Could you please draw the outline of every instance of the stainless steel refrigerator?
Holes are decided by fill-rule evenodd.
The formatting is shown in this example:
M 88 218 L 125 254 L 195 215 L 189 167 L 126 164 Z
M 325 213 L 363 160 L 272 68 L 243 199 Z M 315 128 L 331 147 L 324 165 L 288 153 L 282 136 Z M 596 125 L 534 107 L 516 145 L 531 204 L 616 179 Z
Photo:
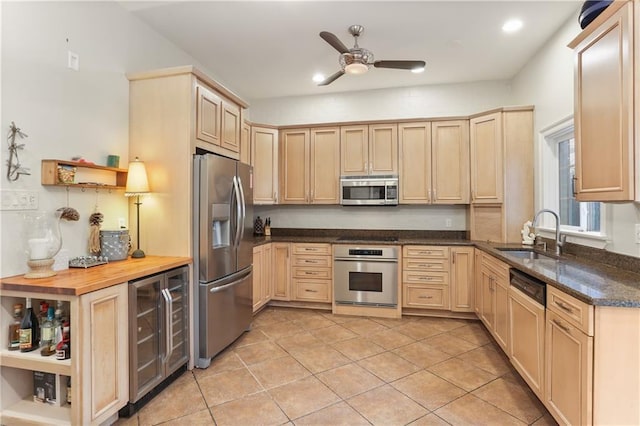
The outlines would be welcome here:
M 200 368 L 208 367 L 213 357 L 234 341 L 245 331 L 249 329 L 252 317 L 253 199 L 252 168 L 235 160 L 208 153 L 194 156 L 194 241 L 195 265 L 194 272 L 198 278 L 194 294 L 198 299 L 195 304 L 197 318 L 195 334 L 196 338 L 195 352 L 197 356 L 195 364 Z

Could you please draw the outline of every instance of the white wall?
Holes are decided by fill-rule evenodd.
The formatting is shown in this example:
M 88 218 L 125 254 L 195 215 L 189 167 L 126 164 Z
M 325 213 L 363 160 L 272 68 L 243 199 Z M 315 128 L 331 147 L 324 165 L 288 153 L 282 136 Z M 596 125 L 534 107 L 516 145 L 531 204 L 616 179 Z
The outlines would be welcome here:
M 2 93 L 0 121 L 4 138 L 12 120 L 27 134 L 25 150 L 19 153 L 23 165 L 31 169 L 31 175 L 22 177 L 16 182 L 8 182 L 6 178 L 7 149 L 3 140 L 0 158 L 2 166 L 1 190 L 28 189 L 38 192 L 40 209 L 53 210 L 67 205 L 67 194 L 64 188 L 40 186 L 40 161 L 47 158 L 66 159 L 79 155 L 104 166 L 108 154 L 120 155 L 120 167 L 126 168 L 128 160 L 128 84 L 125 73 L 178 65 L 193 64 L 202 68 L 195 60 L 156 33 L 115 2 L 1 2 L 1 81 Z M 86 255 L 89 231 L 88 219 L 97 204 L 105 219 L 101 229 L 117 229 L 119 218 L 128 218 L 128 206 L 123 191 L 100 192 L 71 189 L 69 193 L 69 205 L 77 209 L 81 216 L 79 222 L 62 222 L 63 247 L 71 256 Z M 0 215 L 1 262 L 0 277 L 26 272 L 26 257 L 21 248 L 22 212 L 2 211 Z M 67 49 L 80 55 L 80 70 L 76 72 L 67 68 Z
M 513 94 L 512 103 L 535 104 L 534 131 L 536 142 L 536 154 L 546 147 L 541 142 L 540 131 L 549 127 L 567 117 L 573 115 L 573 53 L 566 45 L 581 31 L 576 19 L 573 15 L 525 66 L 512 81 Z M 614 204 L 605 204 L 607 242 L 605 248 L 613 252 L 640 257 L 640 245 L 635 244 L 633 229 L 636 223 L 640 223 L 640 206 L 632 203 Z M 541 200 L 541 177 L 545 172 L 545 165 L 537 154 L 535 171 L 536 181 L 536 208 L 543 208 Z M 573 242 L 601 247 L 601 242 L 577 241 Z

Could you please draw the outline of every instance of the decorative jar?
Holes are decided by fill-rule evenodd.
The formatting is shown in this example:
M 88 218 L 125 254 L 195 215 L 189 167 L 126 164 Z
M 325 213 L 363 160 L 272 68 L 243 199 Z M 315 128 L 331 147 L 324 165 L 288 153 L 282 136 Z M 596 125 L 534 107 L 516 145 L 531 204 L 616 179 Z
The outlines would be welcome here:
M 56 275 L 52 268 L 54 261 L 54 257 L 60 249 L 62 244 L 59 222 L 61 212 L 57 211 L 53 212 L 49 211 L 37 211 L 24 214 L 24 248 L 28 258 L 27 263 L 30 269 L 25 275 L 25 278 L 43 278 Z

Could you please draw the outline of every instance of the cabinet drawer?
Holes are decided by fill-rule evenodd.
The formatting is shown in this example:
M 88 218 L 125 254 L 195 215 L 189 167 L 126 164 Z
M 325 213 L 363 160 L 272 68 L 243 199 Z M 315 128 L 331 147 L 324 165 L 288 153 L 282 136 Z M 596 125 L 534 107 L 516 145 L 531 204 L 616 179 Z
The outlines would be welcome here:
M 324 279 L 332 279 L 332 270 L 329 268 L 302 267 L 301 267 L 292 267 L 292 278 L 303 278 Z
M 403 284 L 403 307 L 413 308 L 449 309 L 450 305 L 449 286 L 437 286 L 408 284 Z
M 431 271 L 449 271 L 449 260 L 445 259 L 428 259 L 408 258 L 404 258 L 403 263 L 403 269 L 408 270 Z
M 403 246 L 403 257 L 432 258 L 449 259 L 449 248 L 441 246 Z
M 581 330 L 589 336 L 593 336 L 594 322 L 594 307 L 575 298 L 549 285 L 547 287 L 547 308 L 558 314 L 563 319 Z
M 403 273 L 403 283 L 424 284 L 428 284 L 449 285 L 449 272 L 436 272 L 408 271 L 404 270 Z
M 487 254 L 483 254 L 482 259 L 482 268 L 485 268 L 488 274 L 493 276 L 497 279 L 502 278 L 505 282 L 509 282 L 510 279 L 509 274 L 509 265 Z
M 304 301 L 331 302 L 330 286 L 331 280 L 293 279 L 294 294 L 295 300 Z
M 292 258 L 292 266 L 301 266 L 324 267 L 331 267 L 332 262 L 330 256 L 311 256 L 294 255 Z
M 310 243 L 308 244 L 292 244 L 292 253 L 295 255 L 331 255 L 331 244 L 314 244 Z

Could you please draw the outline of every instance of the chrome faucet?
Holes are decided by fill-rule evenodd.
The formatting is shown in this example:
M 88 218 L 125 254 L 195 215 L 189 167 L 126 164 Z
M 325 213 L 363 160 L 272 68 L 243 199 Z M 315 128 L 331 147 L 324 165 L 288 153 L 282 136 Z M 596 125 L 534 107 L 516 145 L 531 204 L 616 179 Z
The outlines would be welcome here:
M 540 209 L 535 215 L 532 222 L 532 227 L 535 228 L 538 218 L 541 214 L 546 212 L 554 215 L 556 228 L 555 229 L 556 237 L 556 241 L 555 254 L 559 256 L 562 251 L 562 247 L 564 244 L 564 235 L 561 236 L 560 227 L 560 223 L 558 214 L 553 211 L 549 209 Z

